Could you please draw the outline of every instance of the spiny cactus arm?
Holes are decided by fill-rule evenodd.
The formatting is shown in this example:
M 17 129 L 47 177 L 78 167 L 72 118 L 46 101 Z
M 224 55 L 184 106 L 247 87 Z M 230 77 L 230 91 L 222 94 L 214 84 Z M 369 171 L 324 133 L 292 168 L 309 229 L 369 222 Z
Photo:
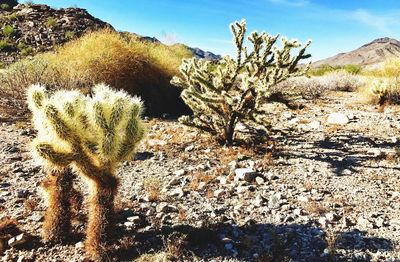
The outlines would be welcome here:
M 120 146 L 118 150 L 118 155 L 117 157 L 118 161 L 122 161 L 130 157 L 134 151 L 136 145 L 144 136 L 146 132 L 145 128 L 142 125 L 140 121 L 140 116 L 142 109 L 142 105 L 140 101 L 133 101 L 128 112 L 128 114 L 130 117 L 126 126 L 125 132 L 124 139 Z
M 40 85 L 32 85 L 28 88 L 27 97 L 28 105 L 30 109 L 31 110 L 36 112 L 38 110 L 43 107 L 44 101 L 48 100 L 48 96 L 44 87 Z
M 311 54 L 305 54 L 306 50 L 311 43 L 313 41 L 309 40 L 308 40 L 305 45 L 301 48 L 298 54 L 293 61 L 290 66 L 289 69 L 290 72 L 295 70 L 298 65 L 299 61 L 303 59 L 307 59 L 311 57 Z M 307 67 L 304 69 L 304 73 L 306 73 L 308 71 L 310 64 L 310 62 Z
M 73 154 L 71 153 L 63 152 L 59 152 L 56 150 L 54 148 L 51 144 L 45 142 L 41 142 L 35 141 L 33 145 L 33 147 L 37 155 L 43 159 L 44 159 L 50 163 L 51 165 L 59 167 L 65 167 L 69 165 L 72 162 L 73 158 Z
M 48 122 L 55 132 L 59 138 L 68 142 L 72 144 L 77 143 L 78 139 L 75 133 L 71 129 L 66 122 L 62 119 L 60 111 L 53 105 L 49 104 L 45 106 L 44 111 L 45 115 L 47 118 Z

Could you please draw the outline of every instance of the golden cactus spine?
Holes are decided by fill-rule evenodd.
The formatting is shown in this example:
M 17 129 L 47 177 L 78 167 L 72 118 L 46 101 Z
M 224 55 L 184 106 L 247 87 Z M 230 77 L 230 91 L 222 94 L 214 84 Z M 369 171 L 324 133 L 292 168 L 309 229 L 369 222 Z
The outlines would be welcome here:
M 145 132 L 140 117 L 142 109 L 142 102 L 137 97 L 132 97 L 121 91 L 115 91 L 104 85 L 98 85 L 94 87 L 92 96 L 85 96 L 77 91 L 58 91 L 51 95 L 41 86 L 34 85 L 29 88 L 28 97 L 28 104 L 33 113 L 33 120 L 38 133 L 32 144 L 35 156 L 44 161 L 45 165 L 54 170 L 60 170 L 70 167 L 78 174 L 84 177 L 90 186 L 89 216 L 87 229 L 86 250 L 93 259 L 100 259 L 105 253 L 104 247 L 112 224 L 113 205 L 118 183 L 115 173 L 119 163 L 132 157 L 136 146 L 143 137 Z

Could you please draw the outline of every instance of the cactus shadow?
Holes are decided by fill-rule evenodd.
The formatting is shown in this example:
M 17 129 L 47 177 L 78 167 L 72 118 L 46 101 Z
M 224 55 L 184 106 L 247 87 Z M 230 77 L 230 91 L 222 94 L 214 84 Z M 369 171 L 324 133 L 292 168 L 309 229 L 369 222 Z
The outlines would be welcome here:
M 327 234 L 322 228 L 307 224 L 284 224 L 280 225 L 259 223 L 253 223 L 240 226 L 228 223 L 220 223 L 210 224 L 199 228 L 188 225 L 180 225 L 164 226 L 159 229 L 146 230 L 137 232 L 124 232 L 123 237 L 133 237 L 132 245 L 121 248 L 110 256 L 119 261 L 130 261 L 138 258 L 144 254 L 156 254 L 162 252 L 173 252 L 178 261 L 192 261 L 196 259 L 207 261 L 215 259 L 220 260 L 238 259 L 240 261 L 340 261 L 347 258 L 341 253 L 334 251 L 338 249 L 348 250 L 345 254 L 351 255 L 352 250 L 358 250 L 375 252 L 379 250 L 393 250 L 393 244 L 391 240 L 383 238 L 368 237 L 365 233 L 357 230 L 341 232 L 337 233 L 336 240 L 333 245 L 326 240 Z
M 400 170 L 400 168 L 383 165 L 376 166 L 371 163 L 383 160 L 386 156 L 383 150 L 391 150 L 400 147 L 400 141 L 396 142 L 388 142 L 380 138 L 366 136 L 346 131 L 346 133 L 335 133 L 323 139 L 306 140 L 313 133 L 309 131 L 307 132 L 292 134 L 285 134 L 278 138 L 281 143 L 285 141 L 290 141 L 290 145 L 297 150 L 287 150 L 279 153 L 279 155 L 290 159 L 306 159 L 328 164 L 334 174 L 339 176 L 344 175 L 346 170 L 350 171 L 350 174 L 357 173 L 360 168 L 365 168 L 376 169 L 378 168 L 396 170 Z M 373 154 L 374 151 L 383 153 L 377 154 Z

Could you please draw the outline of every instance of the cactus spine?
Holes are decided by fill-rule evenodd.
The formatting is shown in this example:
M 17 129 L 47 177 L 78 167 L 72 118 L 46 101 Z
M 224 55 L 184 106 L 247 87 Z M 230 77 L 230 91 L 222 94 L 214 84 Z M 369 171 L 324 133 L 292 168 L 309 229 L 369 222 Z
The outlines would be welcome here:
M 265 126 L 267 121 L 265 113 L 265 104 L 274 100 L 283 100 L 278 96 L 272 94 L 271 87 L 289 77 L 304 75 L 309 67 L 298 67 L 298 62 L 311 56 L 304 53 L 310 42 L 302 47 L 296 40 L 290 41 L 282 36 L 281 40 L 283 48 L 277 48 L 275 44 L 279 36 L 271 36 L 264 32 L 260 34 L 256 32 L 251 33 L 248 39 L 252 46 L 252 51 L 248 52 L 244 42 L 246 31 L 246 23 L 244 19 L 240 22 L 236 22 L 230 25 L 237 52 L 235 60 L 227 55 L 215 65 L 207 61 L 194 58 L 183 60 L 180 68 L 181 76 L 175 76 L 171 82 L 184 89 L 181 95 L 186 104 L 191 108 L 194 114 L 193 120 L 187 116 L 180 118 L 181 123 L 209 132 L 222 142 L 229 144 L 233 143 L 236 124 L 242 121 L 251 121 Z M 295 48 L 300 48 L 297 55 L 293 56 L 292 52 Z
M 88 254 L 94 259 L 101 259 L 105 253 L 105 245 L 112 224 L 112 220 L 114 198 L 117 191 L 118 181 L 115 175 L 119 163 L 132 157 L 136 146 L 144 135 L 144 129 L 140 117 L 142 109 L 142 103 L 137 97 L 132 97 L 121 91 L 117 92 L 104 85 L 98 85 L 94 87 L 92 96 L 85 96 L 77 91 L 59 91 L 50 96 L 42 86 L 33 85 L 28 90 L 28 104 L 33 113 L 33 120 L 38 133 L 32 144 L 34 154 L 44 162 L 46 166 L 53 170 L 64 170 L 69 166 L 78 174 L 84 177 L 90 186 L 89 215 L 86 241 L 85 246 Z M 50 197 L 64 195 L 52 188 L 59 188 L 68 185 L 56 182 L 57 186 L 48 187 Z M 56 181 L 65 181 L 59 176 Z M 55 199 L 48 201 L 54 203 Z

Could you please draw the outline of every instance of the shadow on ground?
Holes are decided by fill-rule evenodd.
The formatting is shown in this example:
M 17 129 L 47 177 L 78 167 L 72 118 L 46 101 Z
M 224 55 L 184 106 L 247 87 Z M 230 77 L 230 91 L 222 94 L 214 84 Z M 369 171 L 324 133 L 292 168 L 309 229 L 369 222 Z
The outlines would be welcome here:
M 189 225 L 164 226 L 159 229 L 140 232 L 132 231 L 126 231 L 122 233 L 124 241 L 130 240 L 128 245 L 119 243 L 120 248 L 110 255 L 120 261 L 130 261 L 144 254 L 166 251 L 178 253 L 180 259 L 189 261 L 194 257 L 208 261 L 212 259 L 222 260 L 235 257 L 241 261 L 338 261 L 344 259 L 352 259 L 352 257 L 346 258 L 341 255 L 335 254 L 334 249 L 338 248 L 348 250 L 351 256 L 352 250 L 358 250 L 374 252 L 393 249 L 393 243 L 389 240 L 381 238 L 369 237 L 363 232 L 357 230 L 337 233 L 333 241 L 329 241 L 330 237 L 323 229 L 307 224 L 292 224 L 284 225 L 262 224 L 251 222 L 244 226 L 222 223 L 210 224 L 200 228 L 196 228 Z M 367 254 L 363 257 L 368 261 L 372 258 Z M 332 250 L 330 254 L 323 251 L 327 249 Z M 258 257 L 253 256 L 258 253 Z
M 287 158 L 298 159 L 307 159 L 327 163 L 336 175 L 344 175 L 344 171 L 348 169 L 352 173 L 357 173 L 359 168 L 378 168 L 377 166 L 371 165 L 372 162 L 384 159 L 388 156 L 382 152 L 383 148 L 392 150 L 396 148 L 400 148 L 400 141 L 394 143 L 388 142 L 380 138 L 370 137 L 347 131 L 344 133 L 334 133 L 321 139 L 312 140 L 308 137 L 312 137 L 313 133 L 312 131 L 295 134 L 286 134 L 278 138 L 278 142 L 282 145 L 285 141 L 290 143 L 291 147 L 297 148 L 295 151 L 284 151 L 279 153 L 279 155 Z M 383 165 L 379 165 L 379 168 L 385 168 L 395 170 L 400 170 L 398 167 L 390 167 Z

